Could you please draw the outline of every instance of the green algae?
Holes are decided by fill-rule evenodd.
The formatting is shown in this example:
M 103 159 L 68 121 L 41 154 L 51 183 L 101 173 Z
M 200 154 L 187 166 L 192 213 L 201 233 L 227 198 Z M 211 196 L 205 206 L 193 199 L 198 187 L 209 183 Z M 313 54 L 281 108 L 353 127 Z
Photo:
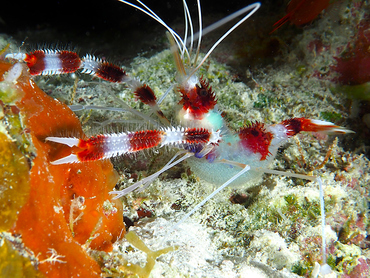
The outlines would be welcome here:
M 292 272 L 298 275 L 303 276 L 309 271 L 309 267 L 306 266 L 301 264 L 302 263 L 298 263 L 294 264 L 292 268 L 291 267 Z
M 324 111 L 325 112 L 321 112 L 320 115 L 321 118 L 327 121 L 332 122 L 334 123 L 339 121 L 342 120 L 342 115 L 340 113 Z
M 28 198 L 30 189 L 29 180 L 29 167 L 27 159 L 25 155 L 30 149 L 30 144 L 28 140 L 27 135 L 23 132 L 23 128 L 18 109 L 14 104 L 23 94 L 12 85 L 5 81 L 0 83 L 0 99 L 3 103 L 1 112 L 0 131 L 0 177 L 1 181 L 0 188 L 0 231 L 8 231 L 13 225 L 17 218 L 17 214 Z
M 297 221 L 300 219 L 305 219 L 310 220 L 312 219 L 317 220 L 319 215 L 320 215 L 320 206 L 318 201 L 315 201 L 311 202 L 305 198 L 300 197 L 298 200 L 298 196 L 291 194 L 292 195 L 288 195 L 284 196 L 284 200 L 286 201 L 286 206 L 281 207 L 283 215 L 290 217 L 293 222 Z
M 10 139 L 4 133 L 0 133 L 0 178 L 2 181 L 0 185 L 0 231 L 6 231 L 12 227 L 17 218 L 17 214 L 26 201 L 29 195 L 30 186 L 29 183 L 29 167 L 26 159 L 15 143 Z
M 6 104 L 15 104 L 16 101 L 20 100 L 21 96 L 22 98 L 22 93 L 13 86 L 7 82 L 3 81 L 5 82 L 0 82 L 0 100 L 4 102 Z M 4 75 L 5 78 L 6 74 L 6 72 Z
M 11 243 L 7 239 L 3 239 L 0 248 L 0 278 L 10 278 L 8 277 L 17 278 L 40 278 L 44 277 L 40 272 L 36 270 L 29 259 L 22 256 L 17 251 L 13 249 Z
M 4 108 L 4 117 L 2 123 L 7 133 L 16 143 L 19 149 L 22 153 L 28 157 L 33 156 L 33 152 L 34 148 L 30 142 L 29 136 L 22 123 L 21 117 L 17 110 L 19 109 L 14 105 L 9 105 Z
M 356 99 L 366 100 L 370 100 L 370 82 L 367 82 L 362 84 L 356 85 L 342 85 L 330 88 L 333 92 L 346 94 L 349 98 Z
M 269 103 L 270 103 L 271 99 L 270 99 L 264 95 L 260 94 L 258 96 L 258 101 L 254 102 L 253 105 L 254 108 L 264 108 L 268 107 Z
M 339 242 L 336 242 L 337 252 L 336 256 L 338 257 L 338 262 L 336 265 L 336 269 L 337 269 L 339 273 L 344 273 L 345 271 L 349 273 L 356 267 L 358 263 L 358 259 L 360 258 L 362 253 L 361 248 L 353 244 L 349 245 L 347 244 L 343 244 Z

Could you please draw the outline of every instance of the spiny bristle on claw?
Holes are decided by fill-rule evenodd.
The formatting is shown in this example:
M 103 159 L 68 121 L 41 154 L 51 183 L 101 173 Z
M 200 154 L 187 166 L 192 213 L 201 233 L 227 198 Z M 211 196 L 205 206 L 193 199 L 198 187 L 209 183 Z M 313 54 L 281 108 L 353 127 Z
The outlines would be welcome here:
M 273 137 L 273 134 L 265 129 L 264 124 L 259 122 L 255 122 L 249 126 L 242 128 L 239 132 L 240 144 L 245 148 L 255 153 L 261 153 L 261 160 L 265 160 L 270 153 L 269 148 L 271 141 Z
M 140 100 L 143 103 L 149 105 L 152 110 L 157 114 L 162 122 L 165 126 L 169 126 L 171 124 L 170 123 L 161 110 L 157 102 L 157 99 L 154 92 L 153 91 L 147 84 L 144 84 L 139 80 L 135 78 L 131 78 L 133 79 L 127 80 L 127 83 L 131 88 L 135 96 L 136 100 Z
M 200 86 L 196 83 L 193 88 L 188 88 L 180 87 L 180 90 L 182 99 L 179 104 L 183 105 L 183 110 L 187 112 L 192 118 L 197 119 L 202 119 L 208 112 L 214 108 L 217 103 L 217 100 L 212 88 L 207 81 L 205 81 L 201 76 L 200 80 L 199 78 Z
M 126 72 L 120 67 L 111 63 L 102 60 L 91 55 L 87 55 L 82 58 L 82 73 L 85 73 L 93 75 L 110 82 L 117 83 L 125 82 L 127 78 Z

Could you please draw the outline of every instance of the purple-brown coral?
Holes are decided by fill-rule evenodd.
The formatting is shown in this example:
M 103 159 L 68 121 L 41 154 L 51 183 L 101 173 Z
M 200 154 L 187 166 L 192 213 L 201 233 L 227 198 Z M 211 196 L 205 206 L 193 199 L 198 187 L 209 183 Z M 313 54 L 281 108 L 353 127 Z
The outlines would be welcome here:
M 343 85 L 357 85 L 365 83 L 370 81 L 370 23 L 365 18 L 359 25 L 357 34 L 354 41 L 348 44 L 347 48 L 340 57 L 333 57 L 338 63 L 331 68 L 339 74 L 333 81 L 337 82 Z

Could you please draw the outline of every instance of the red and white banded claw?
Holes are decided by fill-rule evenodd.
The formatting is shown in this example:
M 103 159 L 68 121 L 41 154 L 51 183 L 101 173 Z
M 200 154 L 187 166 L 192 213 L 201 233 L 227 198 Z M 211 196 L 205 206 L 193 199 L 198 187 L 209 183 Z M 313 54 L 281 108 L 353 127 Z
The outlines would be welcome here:
M 66 145 L 70 147 L 77 147 L 79 150 L 65 157 L 51 162 L 51 164 L 57 165 L 59 164 L 72 163 L 105 159 L 152 148 L 158 146 L 162 147 L 168 145 L 178 147 L 182 147 L 186 145 L 199 144 L 209 145 L 218 143 L 221 139 L 220 131 L 216 131 L 200 128 L 169 127 L 158 130 L 148 130 L 133 132 L 107 134 L 103 134 L 91 137 L 87 140 L 75 138 L 61 137 L 47 137 L 46 141 L 53 142 Z

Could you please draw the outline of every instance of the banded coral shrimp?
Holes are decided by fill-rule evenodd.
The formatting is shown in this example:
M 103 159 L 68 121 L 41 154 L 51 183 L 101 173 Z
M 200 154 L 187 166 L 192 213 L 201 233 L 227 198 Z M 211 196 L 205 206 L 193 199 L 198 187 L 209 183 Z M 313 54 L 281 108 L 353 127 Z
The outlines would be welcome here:
M 264 233 L 262 232 L 258 234 L 257 233 L 255 237 L 261 239 L 269 233 Z M 248 244 L 251 246 L 251 249 L 255 248 L 257 249 L 256 244 L 255 246 L 256 242 L 252 240 L 254 239 L 249 239 L 249 241 L 252 241 L 252 244 Z M 212 221 L 212 217 L 218 217 L 213 215 L 216 213 L 213 213 L 207 217 L 207 221 Z M 230 217 L 230 212 L 222 215 L 226 216 Z M 221 225 L 221 221 L 218 225 L 217 229 L 222 229 L 220 225 Z M 292 196 L 289 196 L 290 197 L 286 199 L 289 199 L 291 202 L 291 200 Z M 232 225 L 229 221 L 227 225 Z M 227 268 L 227 263 L 225 263 L 225 268 Z M 282 245 L 284 247 L 279 247 L 283 249 L 285 248 L 287 248 Z M 236 249 L 234 254 L 237 254 L 238 250 L 237 252 Z M 213 84 L 213 88 L 215 91 L 215 87 Z M 241 248 L 242 249 L 243 248 L 239 247 L 239 253 Z M 272 258 L 273 256 L 273 251 L 271 254 Z M 225 242 L 225 239 L 224 241 L 220 240 L 221 242 Z M 238 218 L 236 217 L 238 216 L 234 215 L 235 218 Z M 250 215 L 246 215 L 244 216 L 249 216 L 250 218 Z M 248 239 L 245 239 L 245 241 L 248 241 Z M 245 242 L 243 245 L 247 245 Z M 284 212 L 281 214 L 284 215 Z M 273 233 L 269 234 L 272 235 L 273 235 Z M 280 121 L 276 121 L 274 122 L 278 122 Z M 259 222 L 262 223 L 262 221 Z M 193 225 L 195 224 L 193 223 L 192 223 Z M 273 238 L 273 236 L 270 237 Z M 281 265 L 282 264 L 278 265 L 281 266 Z M 150 186 L 153 187 L 155 186 Z M 294 199 L 293 202 L 294 204 Z M 224 223 L 226 224 L 225 221 Z M 234 224 L 235 226 L 235 221 Z M 244 90 L 246 90 L 245 88 Z M 148 188 L 147 190 L 149 190 Z M 285 195 L 287 196 L 289 195 Z M 212 207 L 214 207 L 213 205 Z M 260 220 L 262 220 L 261 218 Z M 262 225 L 261 223 L 260 225 Z M 277 266 L 277 263 L 276 264 Z

